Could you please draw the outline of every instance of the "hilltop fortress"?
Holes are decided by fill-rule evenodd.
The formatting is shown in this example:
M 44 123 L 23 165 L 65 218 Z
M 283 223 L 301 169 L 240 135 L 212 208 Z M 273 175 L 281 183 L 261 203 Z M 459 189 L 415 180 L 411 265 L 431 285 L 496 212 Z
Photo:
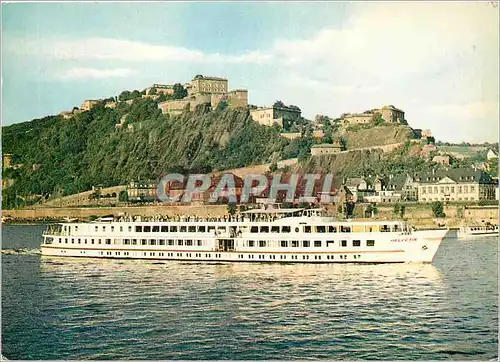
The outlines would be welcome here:
M 366 111 L 362 113 L 346 113 L 342 114 L 340 118 L 344 124 L 365 124 L 370 123 L 376 121 L 380 116 L 383 121 L 393 123 L 399 123 L 404 125 L 408 124 L 405 118 L 405 112 L 402 110 L 397 108 L 392 105 L 387 105 L 378 109 L 374 109 Z
M 248 106 L 248 90 L 244 89 L 237 89 L 228 91 L 228 81 L 226 78 L 198 75 L 189 83 L 184 84 L 184 87 L 187 91 L 187 95 L 184 99 L 170 100 L 159 103 L 159 107 L 163 114 L 178 115 L 182 113 L 188 106 L 192 112 L 198 104 L 209 103 L 214 110 L 221 101 L 225 101 L 231 108 L 244 108 Z M 173 89 L 173 86 L 161 85 L 155 89 Z M 145 93 L 148 94 L 151 88 L 148 88 Z

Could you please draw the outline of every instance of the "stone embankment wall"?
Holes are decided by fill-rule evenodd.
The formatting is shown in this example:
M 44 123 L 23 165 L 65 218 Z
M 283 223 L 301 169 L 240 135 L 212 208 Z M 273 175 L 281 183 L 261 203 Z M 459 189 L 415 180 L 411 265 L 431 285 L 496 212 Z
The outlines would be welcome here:
M 227 205 L 202 205 L 196 206 L 176 205 L 151 206 L 83 208 L 47 208 L 16 210 L 3 210 L 3 217 L 16 220 L 35 219 L 63 218 L 67 217 L 84 219 L 90 216 L 115 215 L 121 215 L 125 214 L 146 216 L 165 215 L 171 216 L 180 215 L 196 215 L 202 217 L 212 217 L 228 215 Z M 446 217 L 438 219 L 433 217 L 430 204 L 405 205 L 405 213 L 404 217 L 411 224 L 418 227 L 432 227 L 438 225 L 443 225 L 449 227 L 457 227 L 467 225 L 479 225 L 487 223 L 498 224 L 499 210 L 497 206 L 474 206 L 450 205 L 443 207 Z M 393 206 L 378 206 L 378 214 L 372 220 L 389 220 L 394 219 Z M 354 211 L 355 218 L 363 219 L 367 204 L 357 204 Z M 337 207 L 333 205 L 326 205 L 326 210 L 330 215 L 337 216 Z
M 39 205 L 45 207 L 77 207 L 80 205 L 84 205 L 93 202 L 88 198 L 95 192 L 92 190 L 81 192 L 82 193 L 70 195 L 63 197 L 57 199 L 49 200 Z M 116 203 L 118 200 L 118 196 L 121 191 L 126 190 L 126 186 L 123 185 L 111 187 L 101 189 L 101 193 L 103 196 L 107 194 L 115 194 L 115 197 L 107 198 L 101 198 L 98 204 L 112 203 Z
M 405 210 L 404 217 L 412 224 L 416 226 L 423 225 L 429 226 L 441 224 L 450 227 L 455 227 L 469 225 L 479 225 L 489 223 L 494 224 L 498 224 L 499 210 L 498 206 L 475 206 L 453 205 L 445 205 L 442 211 L 446 214 L 445 218 L 434 218 L 430 204 L 414 204 L 412 205 L 405 205 Z M 378 206 L 378 212 L 374 219 L 383 220 L 394 219 L 394 206 Z M 357 204 L 355 208 L 355 217 L 362 218 L 368 204 Z
M 65 218 L 63 217 L 77 218 L 86 218 L 93 215 L 98 216 L 108 215 L 112 214 L 117 215 L 123 214 L 147 216 L 164 215 L 172 216 L 177 215 L 196 215 L 201 217 L 216 216 L 222 216 L 227 214 L 227 205 L 211 205 L 189 206 L 179 205 L 177 206 L 150 206 L 128 207 L 116 207 L 110 208 L 106 207 L 94 208 L 44 208 L 16 210 L 2 210 L 2 216 L 7 218 L 20 219 Z

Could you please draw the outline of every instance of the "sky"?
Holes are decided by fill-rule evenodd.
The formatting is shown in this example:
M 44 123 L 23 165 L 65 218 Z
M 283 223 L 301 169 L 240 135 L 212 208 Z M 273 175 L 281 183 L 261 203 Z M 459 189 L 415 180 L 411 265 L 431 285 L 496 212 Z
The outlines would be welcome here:
M 141 90 L 155 83 L 187 83 L 197 74 L 225 77 L 229 80 L 229 89 L 245 88 L 249 90 L 249 103 L 267 107 L 278 100 L 301 107 L 304 118 L 313 119 L 318 113 L 335 118 L 341 114 L 359 112 L 391 104 L 405 111 L 405 117 L 413 128 L 431 129 L 437 140 L 452 142 L 498 142 L 499 122 L 499 3 L 477 2 L 148 2 L 144 3 L 120 2 L 2 3 L 2 124 L 7 125 L 56 114 L 82 104 L 85 99 L 105 98 L 117 95 L 124 90 Z

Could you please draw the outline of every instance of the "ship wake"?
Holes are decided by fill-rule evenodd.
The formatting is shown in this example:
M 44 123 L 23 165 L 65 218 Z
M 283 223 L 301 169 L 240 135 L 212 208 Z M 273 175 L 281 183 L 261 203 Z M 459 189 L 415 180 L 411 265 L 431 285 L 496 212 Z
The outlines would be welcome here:
M 11 249 L 2 249 L 1 252 L 2 255 L 12 255 L 16 254 L 33 255 L 41 254 L 41 250 L 38 248 L 31 249 L 29 248 L 15 248 Z

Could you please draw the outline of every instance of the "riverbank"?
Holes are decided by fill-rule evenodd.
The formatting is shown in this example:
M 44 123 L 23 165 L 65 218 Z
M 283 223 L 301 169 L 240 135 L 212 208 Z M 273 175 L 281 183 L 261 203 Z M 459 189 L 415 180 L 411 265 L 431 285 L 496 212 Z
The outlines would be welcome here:
M 9 224 L 45 224 L 64 221 L 69 218 L 89 221 L 104 215 L 127 215 L 149 217 L 161 215 L 171 217 L 183 215 L 187 216 L 210 217 L 222 217 L 229 214 L 227 205 L 152 205 L 148 206 L 93 207 L 79 208 L 74 207 L 66 208 L 40 208 L 2 211 L 2 220 Z M 441 218 L 434 218 L 430 204 L 407 204 L 402 218 L 414 226 L 420 228 L 445 227 L 453 228 L 470 225 L 498 224 L 499 211 L 497 205 L 482 206 L 478 205 L 445 205 L 443 211 L 447 217 Z M 354 219 L 362 220 L 385 220 L 400 219 L 401 215 L 394 216 L 394 205 L 378 205 L 376 214 L 371 218 L 365 218 L 366 204 L 356 204 L 354 211 Z M 330 216 L 337 216 L 337 210 L 332 204 L 325 207 Z

